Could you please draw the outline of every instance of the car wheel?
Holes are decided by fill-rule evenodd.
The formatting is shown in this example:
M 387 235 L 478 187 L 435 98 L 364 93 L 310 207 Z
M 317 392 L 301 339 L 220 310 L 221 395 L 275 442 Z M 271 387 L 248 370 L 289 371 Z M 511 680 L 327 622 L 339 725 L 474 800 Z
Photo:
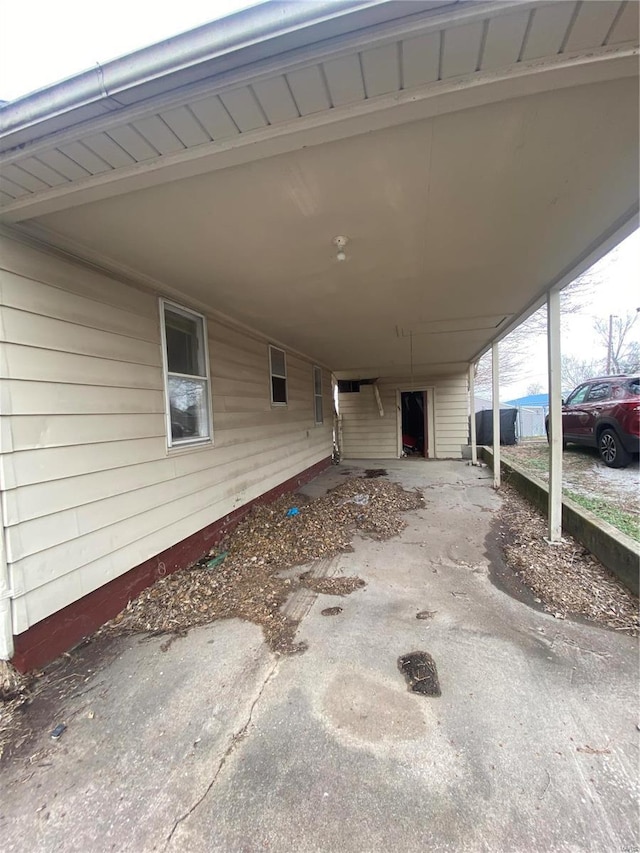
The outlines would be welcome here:
M 608 467 L 617 468 L 622 468 L 627 466 L 631 460 L 631 454 L 626 451 L 616 433 L 611 429 L 605 429 L 601 434 L 598 441 L 598 448 L 601 459 Z

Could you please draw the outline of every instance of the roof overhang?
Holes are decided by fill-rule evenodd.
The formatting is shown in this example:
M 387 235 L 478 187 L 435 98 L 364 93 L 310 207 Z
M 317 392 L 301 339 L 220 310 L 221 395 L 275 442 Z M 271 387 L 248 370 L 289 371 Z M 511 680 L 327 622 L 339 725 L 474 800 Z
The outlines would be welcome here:
M 399 375 L 409 367 L 409 340 L 415 358 L 411 368 L 454 372 L 541 303 L 548 288 L 561 286 L 635 226 L 638 205 L 637 4 L 547 2 L 371 3 L 263 4 L 14 102 L 0 111 L 2 183 L 0 219 L 67 251 L 242 322 L 350 374 Z M 340 232 L 351 236 L 348 264 L 336 264 L 331 239 Z

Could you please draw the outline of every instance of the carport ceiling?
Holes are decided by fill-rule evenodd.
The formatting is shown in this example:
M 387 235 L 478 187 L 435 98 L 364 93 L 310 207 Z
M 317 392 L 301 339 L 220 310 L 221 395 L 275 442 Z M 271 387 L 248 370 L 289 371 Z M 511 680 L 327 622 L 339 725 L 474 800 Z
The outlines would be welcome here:
M 413 338 L 413 368 L 447 373 L 474 356 L 495 334 L 500 323 L 518 314 L 637 202 L 638 82 L 629 77 L 521 97 L 347 138 L 77 206 L 33 220 L 56 239 L 69 237 L 83 254 L 113 260 L 169 286 L 189 300 L 224 313 L 340 371 L 381 377 L 410 370 L 410 342 Z M 331 239 L 340 234 L 348 235 L 347 262 L 339 263 Z

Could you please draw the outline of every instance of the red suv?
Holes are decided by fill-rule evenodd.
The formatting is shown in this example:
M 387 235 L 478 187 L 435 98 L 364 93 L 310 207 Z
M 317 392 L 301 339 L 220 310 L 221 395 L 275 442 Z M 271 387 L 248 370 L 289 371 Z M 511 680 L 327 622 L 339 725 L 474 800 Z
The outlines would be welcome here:
M 618 375 L 594 378 L 578 386 L 563 402 L 562 415 L 563 437 L 563 447 L 570 443 L 597 448 L 604 463 L 611 468 L 624 468 L 630 463 L 632 456 L 640 451 L 640 377 Z

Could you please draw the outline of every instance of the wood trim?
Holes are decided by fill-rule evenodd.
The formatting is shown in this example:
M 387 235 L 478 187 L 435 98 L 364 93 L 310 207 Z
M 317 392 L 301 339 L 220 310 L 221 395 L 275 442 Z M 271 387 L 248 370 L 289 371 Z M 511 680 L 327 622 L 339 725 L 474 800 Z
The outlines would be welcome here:
M 315 477 L 331 465 L 331 457 L 327 457 L 265 493 L 127 572 L 34 625 L 14 638 L 14 654 L 12 662 L 16 669 L 23 673 L 43 666 L 87 637 L 122 610 L 130 600 L 161 577 L 193 564 L 228 533 L 232 531 L 256 504 L 272 501 L 284 494 L 292 492 Z

